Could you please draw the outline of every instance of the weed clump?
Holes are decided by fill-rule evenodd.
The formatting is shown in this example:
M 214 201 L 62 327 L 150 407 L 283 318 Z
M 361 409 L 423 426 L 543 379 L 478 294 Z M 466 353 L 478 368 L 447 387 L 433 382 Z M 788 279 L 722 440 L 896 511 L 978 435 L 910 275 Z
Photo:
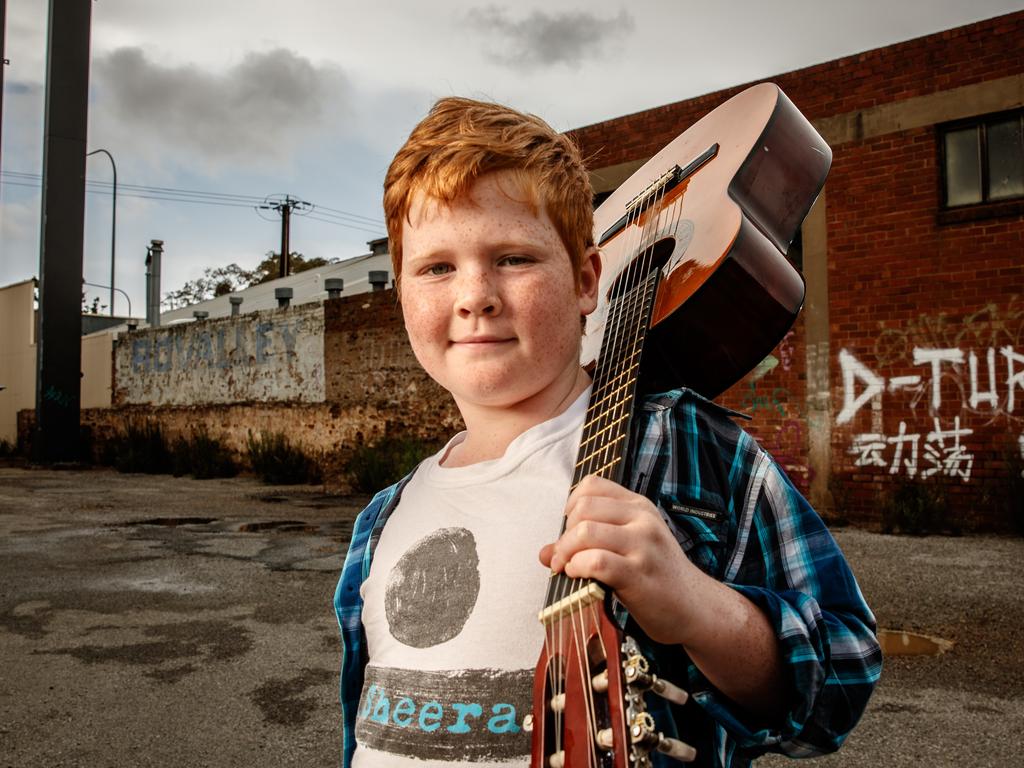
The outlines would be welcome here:
M 882 509 L 882 525 L 884 534 L 897 532 L 917 536 L 937 533 L 948 533 L 959 536 L 962 531 L 960 524 L 952 518 L 947 498 L 940 485 L 916 480 L 905 480 L 898 483 L 893 491 L 884 502 Z
M 293 445 L 282 432 L 270 433 L 262 430 L 257 438 L 250 430 L 247 440 L 248 459 L 254 472 L 264 483 L 276 485 L 291 485 L 309 483 L 318 483 L 322 481 L 322 472 L 318 461 L 309 455 L 299 446 Z
M 238 472 L 238 468 L 234 460 L 232 452 L 222 440 L 211 436 L 204 424 L 194 428 L 188 438 L 180 434 L 171 445 L 173 472 L 175 477 L 190 474 L 197 479 L 208 479 L 222 477 L 234 477 Z
M 352 480 L 353 488 L 366 493 L 372 493 L 396 482 L 410 472 L 422 459 L 438 450 L 440 446 L 438 443 L 413 437 L 384 437 L 376 443 L 357 447 L 349 461 L 346 468 Z
M 146 420 L 140 422 L 130 421 L 126 424 L 124 432 L 112 439 L 108 446 L 110 461 L 119 472 L 132 473 L 167 474 L 173 470 L 173 462 L 170 448 L 159 422 Z

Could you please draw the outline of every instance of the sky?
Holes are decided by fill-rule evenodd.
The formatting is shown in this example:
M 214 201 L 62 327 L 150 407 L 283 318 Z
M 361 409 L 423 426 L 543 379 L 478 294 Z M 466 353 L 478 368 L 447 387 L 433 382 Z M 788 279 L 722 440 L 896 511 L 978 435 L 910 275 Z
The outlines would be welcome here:
M 1024 8 L 1024 0 L 800 0 L 692 2 L 688 0 L 528 0 L 488 3 L 447 0 L 415 1 L 281 0 L 97 0 L 92 7 L 88 150 L 107 149 L 117 166 L 115 285 L 129 296 L 133 316 L 144 316 L 146 247 L 152 238 L 164 240 L 162 291 L 166 293 L 212 268 L 235 263 L 249 269 L 280 246 L 280 215 L 262 207 L 289 195 L 310 204 L 291 223 L 290 249 L 309 257 L 344 259 L 367 253 L 367 241 L 385 235 L 380 205 L 383 178 L 392 155 L 436 99 L 453 94 L 498 101 L 541 116 L 558 130 L 568 130 Z M 8 0 L 0 168 L 0 287 L 38 275 L 48 1 Z M 87 157 L 84 281 L 109 287 L 111 270 L 112 166 L 105 154 Z M 87 297 L 108 303 L 109 289 L 86 286 Z M 127 299 L 119 293 L 114 301 L 117 314 L 128 313 Z

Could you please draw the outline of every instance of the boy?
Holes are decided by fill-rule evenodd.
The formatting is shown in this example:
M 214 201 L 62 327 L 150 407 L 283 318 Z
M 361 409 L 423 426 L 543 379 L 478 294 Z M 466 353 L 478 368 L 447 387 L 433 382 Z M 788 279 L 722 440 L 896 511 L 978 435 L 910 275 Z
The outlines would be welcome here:
M 529 742 L 521 723 L 530 710 L 533 668 L 545 637 L 536 616 L 551 570 L 599 580 L 614 590 L 630 632 L 648 646 L 659 675 L 689 690 L 692 700 L 682 709 L 650 701 L 659 729 L 696 747 L 698 765 L 741 766 L 769 749 L 800 757 L 836 749 L 862 713 L 881 666 L 873 618 L 838 548 L 820 520 L 763 451 L 716 406 L 685 389 L 642 399 L 636 410 L 629 487 L 591 476 L 578 485 L 566 502 L 591 380 L 579 363 L 582 319 L 597 307 L 601 260 L 593 241 L 592 190 L 575 145 L 538 119 L 498 105 L 451 98 L 439 101 L 395 156 L 385 180 L 384 205 L 404 322 L 413 351 L 429 375 L 452 394 L 467 428 L 402 482 L 379 493 L 359 517 L 334 600 L 343 640 L 342 691 L 345 766 L 529 765 Z M 565 513 L 566 531 L 552 543 Z

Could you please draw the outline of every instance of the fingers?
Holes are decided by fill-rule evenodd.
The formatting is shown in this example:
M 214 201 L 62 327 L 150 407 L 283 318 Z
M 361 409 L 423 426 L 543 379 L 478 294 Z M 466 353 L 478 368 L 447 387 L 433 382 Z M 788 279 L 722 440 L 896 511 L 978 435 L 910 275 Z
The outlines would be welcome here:
M 552 570 L 558 571 L 584 551 L 604 551 L 623 556 L 631 550 L 631 532 L 624 526 L 598 522 L 589 519 L 585 519 L 568 528 L 553 546 L 550 562 Z M 566 572 L 571 576 L 579 575 Z
M 587 519 L 621 525 L 626 524 L 640 512 L 645 511 L 657 515 L 655 508 L 645 497 L 635 493 L 612 481 L 592 475 L 583 479 L 571 493 L 566 505 L 567 528 L 575 524 L 582 519 Z
M 615 591 L 619 591 L 621 587 L 629 582 L 631 574 L 636 570 L 629 557 L 604 549 L 587 549 L 575 553 L 572 557 L 564 566 L 564 574 L 571 578 L 586 578 L 595 579 L 605 584 Z

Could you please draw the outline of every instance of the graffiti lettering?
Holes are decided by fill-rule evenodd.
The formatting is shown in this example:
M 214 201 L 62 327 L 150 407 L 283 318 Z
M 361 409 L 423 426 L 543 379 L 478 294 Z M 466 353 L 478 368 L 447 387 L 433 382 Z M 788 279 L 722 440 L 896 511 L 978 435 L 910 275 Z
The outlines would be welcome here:
M 190 370 L 200 366 L 221 369 L 247 364 L 264 365 L 271 362 L 276 354 L 295 355 L 299 329 L 295 324 L 263 322 L 255 325 L 255 355 L 251 359 L 246 355 L 247 341 L 243 326 L 236 326 L 232 346 L 229 340 L 229 330 L 223 326 L 214 331 L 204 330 L 190 334 L 181 333 L 139 336 L 131 341 L 131 365 L 134 373 L 164 373 Z
M 890 474 L 905 472 L 908 477 L 927 478 L 937 474 L 950 477 L 959 477 L 964 483 L 970 480 L 974 458 L 963 446 L 961 439 L 972 434 L 973 430 L 960 427 L 960 416 L 956 416 L 951 429 L 943 429 L 938 418 L 933 419 L 934 429 L 926 435 L 923 449 L 919 449 L 921 434 L 908 434 L 906 422 L 900 421 L 898 434 L 891 436 L 875 433 L 855 435 L 848 453 L 855 456 L 854 465 L 859 467 L 868 466 L 887 467 Z M 886 460 L 885 455 L 890 446 L 894 447 L 891 460 Z M 927 466 L 919 471 L 919 459 L 923 459 Z
M 942 382 L 952 377 L 959 387 L 963 396 L 961 407 L 977 412 L 984 410 L 991 414 L 1002 413 L 1012 416 L 1016 409 L 1017 389 L 1024 389 L 1024 356 L 1016 352 L 1013 347 L 1005 346 L 997 351 L 1006 361 L 1006 376 L 1003 382 L 1003 395 L 1001 399 L 997 380 L 996 349 L 990 347 L 984 354 L 987 383 L 983 390 L 979 381 L 979 354 L 972 350 L 965 355 L 964 350 L 948 348 L 933 349 L 918 347 L 913 350 L 914 365 L 927 366 L 931 377 L 926 386 L 926 379 L 920 375 L 908 375 L 886 378 L 876 373 L 847 350 L 842 350 L 839 355 L 843 386 L 843 406 L 836 418 L 837 425 L 847 424 L 869 402 L 886 394 L 892 395 L 905 390 L 912 392 L 911 408 L 915 406 L 926 390 L 930 390 L 930 408 L 933 415 L 942 407 Z M 965 359 L 970 379 L 966 384 L 962 380 Z
M 880 367 L 909 361 L 911 352 L 915 346 L 942 349 L 1021 347 L 1024 343 L 1024 306 L 1018 296 L 1013 296 L 1006 307 L 991 303 L 963 318 L 951 317 L 944 313 L 933 315 L 923 315 L 900 326 L 881 330 L 874 346 L 875 359 Z
M 63 407 L 71 407 L 73 403 L 71 395 L 58 389 L 51 384 L 44 393 L 44 400 L 54 402 Z
M 756 392 L 756 382 L 752 381 L 748 384 L 749 392 L 743 399 L 742 404 L 745 411 L 752 415 L 759 411 L 774 411 L 781 415 L 786 415 L 786 402 L 789 397 L 789 392 L 785 388 L 779 387 L 773 388 L 771 395 L 761 395 Z
M 791 340 L 794 335 L 794 331 L 789 331 L 780 343 L 778 348 L 781 367 L 785 371 L 791 370 L 793 357 L 793 349 Z

